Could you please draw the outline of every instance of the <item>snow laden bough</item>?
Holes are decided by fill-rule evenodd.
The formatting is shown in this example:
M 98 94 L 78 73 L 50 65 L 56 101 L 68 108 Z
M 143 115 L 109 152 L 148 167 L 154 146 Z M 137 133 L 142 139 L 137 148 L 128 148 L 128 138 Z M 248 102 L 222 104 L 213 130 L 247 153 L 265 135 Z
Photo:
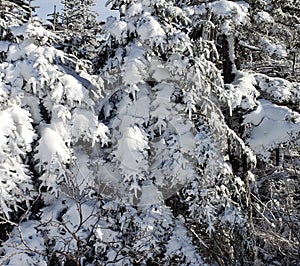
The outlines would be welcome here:
M 76 153 L 72 147 L 79 143 L 90 143 L 88 145 L 94 146 L 96 142 L 100 142 L 104 145 L 108 140 L 106 127 L 98 121 L 95 111 L 95 101 L 101 97 L 101 84 L 85 72 L 84 65 L 74 61 L 72 57 L 68 57 L 62 52 L 48 45 L 54 38 L 53 34 L 42 28 L 37 20 L 23 25 L 10 28 L 11 33 L 15 35 L 18 43 L 12 42 L 3 47 L 7 59 L 0 65 L 1 73 L 0 93 L 1 107 L 1 116 L 4 121 L 1 125 L 3 137 L 1 143 L 1 168 L 3 180 L 1 205 L 7 216 L 10 209 L 6 202 L 18 202 L 22 200 L 23 195 L 28 195 L 28 200 L 34 187 L 30 186 L 32 174 L 29 169 L 35 161 L 36 170 L 41 174 L 42 184 L 56 193 L 57 187 L 56 183 L 63 174 L 65 165 L 71 165 L 72 161 L 76 161 Z M 8 195 L 12 196 L 9 200 Z
M 263 74 L 237 71 L 235 81 L 227 85 L 228 102 L 230 114 L 239 109 L 243 114 L 243 121 L 241 126 L 243 129 L 243 137 L 248 145 L 259 158 L 264 161 L 274 161 L 274 151 L 280 149 L 284 153 L 280 156 L 288 155 L 290 149 L 294 149 L 298 142 L 300 129 L 299 124 L 300 120 L 299 109 L 299 83 L 295 82 L 290 82 L 281 78 L 270 77 Z
M 77 241 L 80 238 L 88 240 L 97 221 L 98 201 L 86 200 L 95 190 L 95 180 L 90 167 L 92 149 L 97 145 L 106 145 L 109 141 L 107 127 L 98 121 L 96 103 L 102 98 L 102 79 L 96 79 L 87 73 L 83 62 L 56 49 L 51 45 L 56 36 L 42 28 L 38 21 L 33 20 L 21 26 L 16 26 L 7 29 L 15 36 L 15 41 L 7 41 L 1 48 L 5 54 L 5 60 L 1 63 L 0 96 L 1 105 L 0 112 L 1 123 L 0 128 L 0 178 L 1 184 L 0 207 L 3 214 L 1 221 L 14 226 L 9 239 L 1 244 L 1 265 L 23 264 L 28 265 L 48 265 L 57 253 L 61 255 L 60 261 L 65 261 L 69 253 L 81 249 Z M 11 215 L 15 218 L 21 204 L 25 212 L 20 222 L 12 222 Z M 38 202 L 40 209 L 33 211 L 32 202 Z M 80 254 L 73 259 L 83 262 L 84 255 Z M 23 204 L 26 200 L 27 206 Z
M 259 74 L 253 74 L 256 81 L 256 86 L 264 98 L 258 101 L 255 110 L 244 116 L 244 123 L 247 129 L 245 133 L 247 138 L 247 141 L 255 153 L 262 159 L 266 161 L 269 161 L 274 150 L 282 149 L 281 156 L 282 156 L 290 150 L 294 145 L 299 137 L 300 126 L 299 103 L 299 83 L 292 83 L 281 78 L 274 78 Z M 283 106 L 283 104 L 289 105 L 289 107 Z
M 126 202 L 137 211 L 137 215 L 153 208 L 153 204 L 164 208 L 169 199 L 180 195 L 185 205 L 185 211 L 173 208 L 174 213 L 184 214 L 185 221 L 202 228 L 205 235 L 212 238 L 220 228 L 236 227 L 243 228 L 241 235 L 247 231 L 247 219 L 243 209 L 247 200 L 244 180 L 234 174 L 227 155 L 228 137 L 239 151 L 244 152 L 250 164 L 255 162 L 251 152 L 237 135 L 229 129 L 221 112 L 221 107 L 228 105 L 229 96 L 223 87 L 222 78 L 215 65 L 208 60 L 210 53 L 209 46 L 205 46 L 207 50 L 194 51 L 190 36 L 179 29 L 190 22 L 183 9 L 175 8 L 169 1 L 110 1 L 122 11 L 121 19 L 109 18 L 106 26 L 108 42 L 114 44 L 115 48 L 113 57 L 108 58 L 107 63 L 102 70 L 111 90 L 103 102 L 100 119 L 105 122 L 111 133 L 111 145 L 100 150 L 101 157 L 105 159 L 99 163 L 99 182 L 101 187 L 110 186 L 108 197 Z M 166 16 L 173 23 L 166 23 Z M 115 237 L 115 233 L 109 232 L 110 237 Z M 139 223 L 136 230 L 142 230 Z M 166 213 L 165 219 L 170 219 Z M 188 262 L 182 259 L 183 264 Z M 151 192 L 151 198 L 147 194 Z M 198 260 L 199 265 L 203 262 Z

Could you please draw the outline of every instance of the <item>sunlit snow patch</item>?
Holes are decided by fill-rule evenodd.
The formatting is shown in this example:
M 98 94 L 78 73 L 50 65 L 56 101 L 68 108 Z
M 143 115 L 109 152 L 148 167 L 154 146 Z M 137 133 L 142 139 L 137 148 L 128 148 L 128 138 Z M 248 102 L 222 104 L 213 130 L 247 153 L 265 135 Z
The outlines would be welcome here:
M 287 143 L 300 134 L 300 115 L 297 113 L 286 107 L 280 106 L 273 104 L 269 101 L 265 100 L 260 100 L 256 110 L 244 116 L 244 125 L 249 125 L 248 132 L 248 137 L 247 141 L 250 146 L 258 156 L 265 160 L 268 160 L 270 156 L 270 151 L 276 148 L 281 144 Z

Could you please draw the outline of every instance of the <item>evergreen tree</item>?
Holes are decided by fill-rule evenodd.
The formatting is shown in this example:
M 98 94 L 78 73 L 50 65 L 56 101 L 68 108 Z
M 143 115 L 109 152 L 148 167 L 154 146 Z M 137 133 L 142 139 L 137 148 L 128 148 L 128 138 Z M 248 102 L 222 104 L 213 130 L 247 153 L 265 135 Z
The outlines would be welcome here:
M 97 14 L 91 9 L 95 4 L 95 0 L 79 0 L 75 1 L 65 0 L 61 3 L 63 3 L 63 12 L 61 18 L 62 29 L 63 28 L 61 36 L 64 40 L 63 48 L 66 53 L 72 54 L 81 59 L 92 60 L 96 58 L 97 52 L 97 48 L 100 46 L 98 37 L 101 30 L 99 21 L 97 19 Z
M 32 188 L 30 173 L 26 165 L 26 154 L 32 151 L 31 144 L 35 138 L 34 130 L 31 124 L 32 120 L 28 111 L 24 109 L 20 108 L 18 97 L 19 92 L 15 89 L 11 91 L 9 87 L 14 85 L 18 86 L 22 83 L 20 79 L 18 80 L 12 78 L 15 74 L 10 70 L 10 78 L 7 82 L 3 82 L 5 62 L 1 68 L 1 115 L 2 119 L 1 126 L 1 165 L 0 169 L 1 173 L 1 190 L 0 209 L 3 217 L 10 218 L 10 213 L 19 211 L 20 204 L 31 199 L 30 192 Z M 28 19 L 29 6 L 24 1 L 1 1 L 1 8 L 0 28 L 1 58 L 0 63 L 9 59 L 8 50 L 11 49 L 9 42 L 17 38 L 12 33 L 12 27 L 19 25 Z
M 101 176 L 100 182 L 106 183 L 114 176 L 114 187 L 118 186 L 117 192 L 143 212 L 144 207 L 140 203 L 149 187 L 160 194 L 158 202 L 161 206 L 172 203 L 173 216 L 184 217 L 182 226 L 201 228 L 194 236 L 200 235 L 207 245 L 215 249 L 214 244 L 222 246 L 223 250 L 219 250 L 219 257 L 224 256 L 224 263 L 231 263 L 236 259 L 245 264 L 251 262 L 251 254 L 247 251 L 246 246 L 251 247 L 252 243 L 248 239 L 251 229 L 247 225 L 248 221 L 247 188 L 245 184 L 247 175 L 250 152 L 240 138 L 227 126 L 221 111 L 226 106 L 227 96 L 220 73 L 212 62 L 210 48 L 215 46 L 208 41 L 201 41 L 195 48 L 187 30 L 192 26 L 188 15 L 191 10 L 174 5 L 174 1 L 157 1 L 153 2 L 143 1 L 110 1 L 121 13 L 120 19 L 110 17 L 105 26 L 109 34 L 108 40 L 114 50 L 103 69 L 103 75 L 111 92 L 107 97 L 102 108 L 101 119 L 111 130 L 111 146 L 102 150 L 105 161 L 101 163 L 101 169 L 106 169 L 107 174 Z M 227 145 L 229 140 L 239 152 L 240 160 L 244 159 L 244 168 L 234 173 L 229 161 Z M 182 260 L 173 258 L 174 262 L 188 264 L 186 258 L 182 256 Z M 172 199 L 178 192 L 181 198 Z M 165 261 L 173 261 L 169 256 Z M 203 249 L 200 242 L 198 248 Z
M 277 76 L 292 80 L 297 78 L 297 65 L 299 58 L 297 60 L 297 50 L 299 50 L 299 29 L 298 31 L 299 17 L 300 13 L 298 8 L 299 2 L 298 0 L 292 0 L 290 1 L 270 1 L 266 3 L 258 1 L 249 1 L 250 8 L 249 13 L 250 16 L 249 23 L 245 28 L 240 31 L 239 41 L 240 51 L 237 53 L 243 53 L 239 56 L 242 63 L 243 63 L 243 56 L 249 63 L 244 64 L 244 68 L 251 68 L 252 70 L 273 76 Z
M 107 2 L 121 14 L 118 18 L 109 17 L 103 27 L 102 45 L 95 58 L 95 49 L 87 50 L 86 38 L 97 41 L 91 9 L 93 1 L 66 1 L 62 19 L 64 32 L 46 30 L 37 19 L 31 16 L 30 6 L 22 1 L 1 1 L 0 73 L 0 213 L 0 265 L 175 265 L 296 265 L 299 261 L 299 141 L 300 124 L 299 103 L 299 84 L 296 79 L 297 65 L 297 25 L 299 21 L 297 1 L 244 1 L 112 0 Z M 99 77 L 89 75 L 91 62 Z M 286 63 L 292 75 L 287 76 L 283 68 Z M 270 64 L 272 72 L 265 67 Z
M 29 19 L 30 8 L 28 4 L 25 3 L 27 2 L 21 1 L 1 1 L 0 5 L 1 9 L 0 14 L 1 14 L 0 21 L 0 40 L 3 41 L 8 41 L 12 39 L 14 37 L 10 34 L 9 27 L 14 26 L 20 25 L 21 24 Z M 0 59 L 4 60 L 4 57 Z M 3 54 L 3 51 L 0 52 Z M 3 56 L 2 54 L 1 57 Z
M 191 30 L 191 37 L 197 42 L 202 39 L 206 39 L 216 42 L 222 58 L 222 62 L 215 61 L 223 71 L 223 77 L 229 97 L 229 109 L 222 109 L 231 128 L 250 146 L 257 158 L 258 162 L 257 167 L 252 171 L 256 174 L 257 186 L 253 184 L 252 197 L 254 212 L 254 233 L 258 243 L 262 243 L 262 239 L 268 239 L 265 244 L 257 248 L 259 254 L 256 263 L 269 263 L 274 260 L 283 263 L 295 263 L 298 254 L 295 250 L 297 245 L 295 241 L 298 237 L 296 231 L 288 229 L 297 225 L 298 216 L 294 214 L 290 216 L 284 209 L 297 210 L 298 201 L 285 205 L 281 199 L 286 197 L 290 198 L 295 196 L 294 187 L 298 186 L 293 176 L 298 173 L 298 165 L 299 151 L 298 147 L 299 137 L 299 109 L 296 103 L 299 101 L 297 68 L 299 61 L 296 55 L 299 50 L 299 46 L 297 42 L 299 17 L 298 1 L 248 1 L 244 2 L 230 1 L 212 1 L 203 3 L 199 1 L 193 1 L 195 13 L 193 17 L 194 24 L 200 25 L 200 30 Z M 287 241 L 285 237 L 281 238 L 279 230 L 285 233 L 290 230 L 291 234 L 289 247 L 284 244 L 277 245 L 280 238 L 280 243 Z M 282 185 L 287 176 L 291 177 L 289 184 L 291 191 L 286 194 Z M 271 204 L 267 211 L 260 211 L 261 204 Z M 235 165 L 239 165 L 235 152 L 230 156 Z M 283 253 L 290 254 L 284 258 L 281 257 Z M 286 250 L 281 253 L 280 249 Z
M 97 81 L 89 75 L 80 60 L 53 47 L 53 42 L 60 39 L 54 34 L 44 29 L 38 20 L 32 18 L 26 22 L 18 21 L 10 24 L 10 16 L 4 16 L 4 32 L 8 33 L 5 41 L 0 41 L 4 59 L 0 66 L 1 72 L 0 89 L 1 111 L 1 141 L 0 145 L 1 163 L 0 169 L 1 187 L 0 205 L 1 213 L 1 241 L 7 240 L 8 232 L 12 229 L 9 239 L 1 244 L 1 265 L 12 264 L 18 265 L 21 261 L 25 265 L 46 265 L 59 253 L 59 261 L 63 264 L 75 249 L 85 250 L 74 255 L 73 261 L 81 259 L 89 250 L 78 245 L 69 248 L 79 233 L 83 242 L 90 237 L 89 232 L 96 222 L 94 207 L 96 203 L 88 195 L 93 193 L 94 182 L 87 165 L 89 158 L 89 147 L 93 147 L 98 142 L 106 143 L 108 139 L 106 126 L 98 122 L 94 104 L 101 98 L 101 79 Z M 68 221 L 74 226 L 66 228 L 71 231 L 69 237 L 59 243 L 56 238 L 63 237 L 65 229 L 64 224 Z M 79 152 L 84 146 L 85 153 Z M 75 211 L 80 205 L 82 209 Z

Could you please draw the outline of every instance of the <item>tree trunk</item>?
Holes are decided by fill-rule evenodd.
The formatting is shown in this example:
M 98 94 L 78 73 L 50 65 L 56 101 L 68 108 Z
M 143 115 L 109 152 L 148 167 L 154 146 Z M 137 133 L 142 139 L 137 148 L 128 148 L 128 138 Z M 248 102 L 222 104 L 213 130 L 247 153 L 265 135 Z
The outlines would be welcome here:
M 235 64 L 233 57 L 234 56 L 233 52 L 234 52 L 233 42 L 228 40 L 230 37 L 223 34 L 222 39 L 222 51 L 223 65 L 223 69 L 224 83 L 227 84 L 231 83 L 233 82 L 235 77 L 235 73 L 234 73 L 236 69 Z

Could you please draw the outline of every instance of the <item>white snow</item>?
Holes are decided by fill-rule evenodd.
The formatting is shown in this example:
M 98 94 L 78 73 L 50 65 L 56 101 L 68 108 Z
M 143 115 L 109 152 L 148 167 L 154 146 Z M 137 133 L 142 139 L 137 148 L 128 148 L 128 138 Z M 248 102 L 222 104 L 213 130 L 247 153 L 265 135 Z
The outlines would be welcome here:
M 254 76 L 260 89 L 261 90 L 269 94 L 273 99 L 279 103 L 287 102 L 289 101 L 294 102 L 298 102 L 300 99 L 300 92 L 298 88 L 297 89 L 297 84 L 294 84 L 284 79 L 276 77 L 275 78 L 266 76 L 267 75 L 259 74 L 255 74 Z
M 37 151 L 38 151 L 34 156 L 36 161 L 38 161 L 38 166 L 41 167 L 45 164 L 50 164 L 54 162 L 64 163 L 68 162 L 71 156 L 70 151 L 70 150 L 66 145 L 64 141 L 58 132 L 52 129 L 51 126 L 43 125 L 41 129 L 41 137 L 38 144 Z
M 243 124 L 250 125 L 250 129 L 248 129 L 249 136 L 247 142 L 257 155 L 263 159 L 268 160 L 270 155 L 271 150 L 278 148 L 280 144 L 290 142 L 295 137 L 299 135 L 300 129 L 300 115 L 294 112 L 288 108 L 276 105 L 266 100 L 260 100 L 256 110 L 244 116 L 244 120 Z
M 49 39 L 47 38 L 54 38 L 55 36 L 55 34 L 47 30 L 42 26 L 40 25 L 39 21 L 33 21 L 29 22 L 20 26 L 15 26 L 10 28 L 11 31 L 14 36 L 23 36 L 27 39 L 28 38 L 38 38 L 43 41 L 41 42 L 45 42 Z
M 195 143 L 194 136 L 192 132 L 193 126 L 192 122 L 189 120 L 183 122 L 183 117 L 179 116 L 175 117 L 171 117 L 173 118 L 168 122 L 170 128 L 174 127 L 173 128 L 175 132 L 178 137 L 180 148 L 183 154 L 189 154 L 193 151 L 195 147 Z
M 76 182 L 81 193 L 83 191 L 88 187 L 93 187 L 95 186 L 94 179 L 94 174 L 88 166 L 89 166 L 89 159 L 90 159 L 88 155 L 83 153 L 82 151 L 82 147 L 75 147 L 74 149 L 74 153 L 76 157 L 76 161 L 75 165 L 71 171 L 75 174 Z M 81 194 L 86 193 L 85 191 Z
M 128 108 L 124 108 L 121 112 L 121 113 L 125 112 L 126 114 L 135 118 L 135 123 L 137 124 L 141 124 L 144 122 L 149 120 L 149 115 L 150 111 L 149 110 L 150 100 L 147 89 L 146 90 L 145 86 L 141 85 L 140 87 L 139 85 L 139 91 L 137 94 L 137 99 L 135 100 L 135 104 L 130 105 Z
M 218 1 L 214 1 L 210 3 L 209 3 L 204 7 L 203 5 L 202 8 L 208 8 L 212 10 L 213 14 L 214 14 L 219 17 L 224 19 L 224 21 L 222 27 L 221 27 L 224 33 L 227 34 L 230 32 L 231 28 L 231 24 L 242 25 L 246 24 L 249 6 L 249 4 L 243 1 L 235 2 L 225 0 L 222 0 Z
M 16 126 L 15 125 L 12 117 L 9 112 L 5 111 L 0 111 L 0 122 L 1 120 L 0 127 L 0 148 L 2 145 L 6 145 L 7 141 L 7 136 L 11 136 L 13 131 L 16 130 Z M 1 151 L 3 149 L 2 147 Z
M 7 58 L 8 61 L 15 61 L 21 58 L 25 58 L 27 54 L 28 54 L 36 50 L 37 48 L 38 47 L 34 44 L 33 40 L 26 40 L 19 44 L 11 44 L 9 47 Z
M 152 117 L 157 119 L 155 126 L 158 130 L 159 128 L 159 133 L 161 134 L 163 129 L 165 129 L 167 124 L 166 122 L 170 120 L 171 118 L 170 110 L 172 109 L 172 104 L 170 100 L 173 92 L 174 90 L 174 86 L 175 85 L 164 82 L 159 84 L 154 88 L 157 90 L 156 94 L 156 98 L 152 103 L 152 110 L 151 115 Z
M 72 105 L 76 105 L 76 103 L 81 103 L 84 98 L 84 95 L 85 89 L 81 83 L 74 77 L 70 75 L 63 75 L 60 79 L 63 86 L 65 95 Z
M 152 59 L 150 63 L 150 72 L 154 72 L 152 74 L 152 78 L 158 82 L 164 81 L 168 80 L 171 77 L 169 72 L 165 67 L 163 63 L 158 60 Z
M 8 41 L 0 41 L 0 52 L 7 52 L 10 44 Z
M 32 144 L 36 136 L 33 128 L 31 124 L 32 120 L 30 116 L 30 114 L 27 110 L 20 107 L 16 105 L 13 106 L 7 109 L 13 119 L 16 126 L 16 129 L 19 136 L 23 141 L 26 148 L 26 151 L 30 152 L 32 148 Z M 1 122 L 2 124 L 2 120 L 0 120 Z
M 97 131 L 97 135 L 99 136 L 101 141 L 101 145 L 102 147 L 108 144 L 110 140 L 108 136 L 109 132 L 109 130 L 107 126 L 102 123 L 99 123 Z
M 287 49 L 283 43 L 275 43 L 271 40 L 267 38 L 261 38 L 261 42 L 262 46 L 264 46 L 267 51 L 268 52 L 270 56 L 275 55 L 281 58 L 286 57 L 287 57 Z
M 81 109 L 77 108 L 73 115 L 72 124 L 72 132 L 73 138 L 75 142 L 81 139 L 85 141 L 89 141 L 91 143 L 92 147 L 94 146 L 95 142 L 99 141 L 98 136 L 98 120 L 94 113 L 90 110 Z
M 237 21 L 241 23 L 245 22 L 245 18 L 247 15 L 247 13 L 249 6 L 245 1 L 234 2 L 225 0 L 221 0 L 219 1 L 215 1 L 211 3 L 209 3 L 209 7 L 211 7 L 213 12 L 221 17 L 225 17 L 229 16 L 234 15 Z
M 128 17 L 132 17 L 140 14 L 143 12 L 143 7 L 142 3 L 135 3 L 131 5 L 127 11 L 126 14 Z
M 257 13 L 254 17 L 256 23 L 260 24 L 261 23 L 273 23 L 274 21 L 274 20 L 271 15 L 268 12 L 262 11 L 258 12 Z
M 166 247 L 167 247 L 167 255 L 174 256 L 175 254 L 181 258 L 185 257 L 186 266 L 187 265 L 206 265 L 202 259 L 192 243 L 192 241 L 185 227 L 182 222 L 178 219 L 177 218 L 176 223 L 171 236 Z
M 10 238 L 5 244 L 5 256 L 0 256 L 0 261 L 1 265 L 13 266 L 18 265 L 33 265 L 46 266 L 47 264 L 43 257 L 40 253 L 43 253 L 44 249 L 44 240 L 39 231 L 35 228 L 39 225 L 37 221 L 30 220 L 28 221 L 24 221 L 20 224 L 20 228 L 19 228 L 22 233 L 23 244 L 20 238 L 18 229 L 15 227 L 13 231 L 10 236 Z M 30 252 L 30 250 L 34 251 L 36 252 Z
M 110 33 L 113 36 L 118 40 L 121 42 L 121 41 L 125 36 L 128 26 L 126 22 L 124 21 L 119 21 L 114 17 L 111 16 L 107 18 L 107 21 L 106 28 Z
M 236 77 L 233 83 L 227 85 L 228 91 L 227 90 L 228 96 L 228 103 L 231 113 L 235 108 L 240 107 L 246 110 L 252 109 L 257 105 L 257 101 L 256 100 L 259 95 L 259 93 L 255 87 L 256 83 L 256 81 L 253 75 L 239 71 L 236 73 Z
M 144 57 L 144 50 L 140 47 L 136 45 L 132 45 L 128 47 L 127 48 L 127 55 L 124 59 L 124 63 L 122 69 L 122 75 L 124 83 L 129 85 L 141 83 L 144 83 L 145 77 L 147 75 L 146 68 L 146 61 Z
M 163 43 L 166 35 L 164 30 L 161 26 L 159 22 L 152 16 L 149 15 L 144 17 L 141 25 L 137 28 L 137 32 L 140 37 L 142 41 L 148 41 L 152 44 L 156 44 L 158 45 Z
M 142 189 L 142 194 L 140 199 L 139 206 L 148 206 L 158 204 L 161 202 L 162 202 L 162 194 L 158 189 L 152 182 L 148 182 L 147 184 L 145 183 L 143 184 Z
M 184 17 L 184 13 L 183 9 L 180 8 L 175 6 L 171 6 L 169 7 L 169 11 L 171 15 L 171 16 L 176 17 Z
M 105 225 L 99 225 L 97 229 L 96 230 L 97 235 L 102 242 L 107 243 L 112 243 L 117 241 L 117 238 L 118 232 L 112 230 L 108 228 L 107 227 L 106 223 Z
M 129 171 L 135 172 L 133 173 L 138 173 L 140 168 L 144 168 L 146 166 L 140 164 L 141 162 L 139 159 L 148 147 L 148 143 L 145 137 L 145 133 L 143 133 L 141 129 L 136 126 L 131 127 L 123 128 L 122 137 L 119 141 L 119 144 L 117 149 L 116 156 L 125 168 L 126 167 Z

